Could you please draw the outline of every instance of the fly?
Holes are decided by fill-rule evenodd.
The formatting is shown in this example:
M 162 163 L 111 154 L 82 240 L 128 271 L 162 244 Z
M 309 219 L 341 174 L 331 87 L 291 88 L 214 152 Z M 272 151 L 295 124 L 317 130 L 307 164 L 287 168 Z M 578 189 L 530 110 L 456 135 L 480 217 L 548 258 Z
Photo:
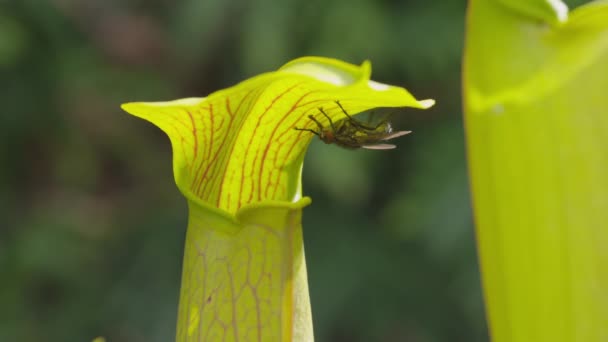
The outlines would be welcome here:
M 388 120 L 384 120 L 373 126 L 364 123 L 355 119 L 347 113 L 339 101 L 335 101 L 346 117 L 334 123 L 327 113 L 320 106 L 318 109 L 329 121 L 329 127 L 324 127 L 312 114 L 307 117 L 317 125 L 318 130 L 306 128 L 293 128 L 297 130 L 310 132 L 318 136 L 320 140 L 327 144 L 335 144 L 341 147 L 349 149 L 355 149 L 360 148 L 382 150 L 397 148 L 392 144 L 387 144 L 383 142 L 411 133 L 411 131 L 394 131 L 391 124 Z

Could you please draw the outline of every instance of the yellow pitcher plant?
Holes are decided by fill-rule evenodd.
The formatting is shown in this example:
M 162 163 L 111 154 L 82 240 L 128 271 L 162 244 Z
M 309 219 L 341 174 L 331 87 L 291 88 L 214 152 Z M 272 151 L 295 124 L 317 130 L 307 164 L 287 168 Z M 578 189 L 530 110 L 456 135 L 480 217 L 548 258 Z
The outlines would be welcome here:
M 491 336 L 493 342 L 608 342 L 608 1 L 593 1 L 570 12 L 561 0 L 471 0 L 469 6 L 464 63 L 464 98 L 468 151 L 481 269 Z
M 140 102 L 123 104 L 122 108 L 129 113 L 149 121 L 169 135 L 173 152 L 173 167 L 176 184 L 188 201 L 189 212 L 177 328 L 177 341 L 313 341 L 313 334 L 301 225 L 302 209 L 312 201 L 302 195 L 301 176 L 305 151 L 314 135 L 294 128 L 316 128 L 307 115 L 313 115 L 326 126 L 328 119 L 318 114 L 321 107 L 333 120 L 343 119 L 343 114 L 336 100 L 352 115 L 377 107 L 404 107 L 427 108 L 433 105 L 433 100 L 418 101 L 405 89 L 372 81 L 370 62 L 364 62 L 360 67 L 330 58 L 304 57 L 290 62 L 274 72 L 262 74 L 203 98 L 191 98 L 165 102 Z M 318 229 L 328 229 L 332 227 L 312 227 Z

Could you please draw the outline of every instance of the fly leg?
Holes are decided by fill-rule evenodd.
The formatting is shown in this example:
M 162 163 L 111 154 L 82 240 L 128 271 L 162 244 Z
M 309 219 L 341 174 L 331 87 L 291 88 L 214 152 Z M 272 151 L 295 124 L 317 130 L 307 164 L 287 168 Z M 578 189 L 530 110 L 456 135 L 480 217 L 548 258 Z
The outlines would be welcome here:
M 323 131 L 323 125 L 311 115 L 307 116 L 314 122 L 315 122 L 319 129 L 319 131 L 316 131 L 312 129 L 306 128 L 302 128 L 294 127 L 295 130 L 303 131 L 307 131 L 312 133 L 316 135 L 321 138 L 321 135 Z
M 336 127 L 335 127 L 333 122 L 329 115 L 324 111 L 322 107 L 318 107 L 319 111 L 327 118 L 329 122 L 333 132 L 336 132 Z M 311 117 L 311 119 L 315 121 L 319 126 L 320 124 L 318 121 Z M 320 127 L 322 127 L 321 125 Z
M 340 108 L 345 115 L 347 116 L 351 123 L 353 125 L 362 129 L 370 131 L 375 131 L 381 124 L 382 126 L 382 122 L 377 125 L 378 126 L 372 127 L 364 124 L 359 121 L 354 119 L 353 117 L 349 115 L 339 101 L 336 101 L 336 103 Z
M 318 127 L 320 132 L 322 132 L 324 129 L 323 125 L 316 119 L 313 117 L 315 116 L 309 115 L 308 118 L 315 122 Z M 332 127 L 333 129 L 333 125 L 332 123 Z M 331 121 L 330 122 L 331 124 Z
M 312 133 L 320 137 L 319 132 L 315 131 L 316 130 L 306 128 L 302 128 L 294 127 L 295 130 L 302 131 L 307 131 Z

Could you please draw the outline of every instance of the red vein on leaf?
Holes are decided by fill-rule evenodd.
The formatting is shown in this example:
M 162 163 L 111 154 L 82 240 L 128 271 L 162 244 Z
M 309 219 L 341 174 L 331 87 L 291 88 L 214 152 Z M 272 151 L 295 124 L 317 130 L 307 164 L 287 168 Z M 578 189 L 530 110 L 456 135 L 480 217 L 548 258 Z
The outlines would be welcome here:
M 283 137 L 288 134 L 294 133 L 294 129 L 293 128 L 297 127 L 297 123 L 301 121 L 302 119 L 303 118 L 308 116 L 311 111 L 317 110 L 316 106 L 305 110 L 302 113 L 297 119 L 293 121 L 293 124 L 289 126 L 280 134 L 276 140 L 279 141 L 283 141 Z M 298 131 L 298 138 L 294 143 L 295 145 L 299 139 L 305 132 L 301 131 Z M 275 161 L 278 160 L 278 156 L 279 150 L 275 150 L 274 159 Z M 290 154 L 294 146 L 293 144 L 287 155 L 291 155 Z M 299 109 L 303 106 L 298 106 Z M 303 125 L 304 128 L 307 125 Z M 320 101 L 324 101 L 326 100 L 322 100 Z
M 294 132 L 293 128 L 296 127 L 297 122 L 301 121 L 303 117 L 307 116 L 309 112 L 317 108 L 310 108 L 303 111 L 299 118 L 295 120 L 293 125 L 284 130 L 277 140 L 278 141 L 286 134 Z M 294 148 L 300 143 L 301 137 L 305 132 L 301 131 L 298 131 L 296 140 L 295 138 L 286 155 L 287 156 L 291 155 Z M 272 198 L 276 198 L 276 194 L 278 190 L 280 183 L 282 174 L 279 172 L 276 177 L 274 184 L 273 194 Z M 278 150 L 275 150 L 274 160 L 278 159 Z M 301 153 L 305 153 L 305 149 L 303 148 Z M 313 137 L 309 137 L 309 141 Z M 321 101 L 327 101 L 325 100 L 318 100 Z M 297 106 L 301 108 L 303 106 Z
M 279 172 L 276 178 L 274 183 L 273 198 L 276 198 L 276 194 L 279 186 L 280 184 L 282 174 L 283 173 Z M 298 135 L 298 139 L 295 139 L 295 140 L 289 149 L 287 153 L 287 155 L 291 155 L 292 152 L 295 146 L 301 143 L 299 137 L 304 133 L 303 131 L 299 131 Z M 305 153 L 305 149 L 302 149 L 301 154 Z
M 186 146 L 187 146 L 185 137 L 184 137 L 180 135 L 180 140 L 181 148 L 184 160 L 188 163 L 188 156 L 186 152 L 187 150 Z M 191 167 L 189 164 L 188 167 Z
M 196 132 L 196 125 L 192 114 L 189 110 L 185 110 L 188 115 L 190 119 L 192 126 L 192 133 L 194 141 L 194 144 L 193 148 L 194 152 L 193 161 L 196 161 L 198 152 L 198 138 Z M 193 162 L 192 166 L 194 164 Z
M 171 126 L 174 132 L 174 134 L 170 134 L 169 136 L 175 136 L 175 138 L 179 137 L 180 138 L 179 142 L 181 145 L 181 152 L 185 162 L 188 163 L 188 160 L 186 151 L 187 151 L 184 137 L 181 133 L 180 129 L 176 126 L 175 122 L 183 124 L 183 122 L 181 122 L 169 114 L 169 115 L 165 116 L 165 118 L 170 118 L 174 119 L 173 121 L 169 120 L 162 120 L 164 121 L 166 125 Z M 177 141 L 173 139 L 169 139 L 171 140 L 171 144 L 177 144 Z M 190 167 L 190 165 L 187 166 Z
M 208 152 L 205 159 L 208 159 L 211 155 L 213 151 L 214 141 L 215 127 L 213 107 L 212 102 L 209 105 L 210 136 L 208 143 L 209 149 L 208 147 Z M 201 197 L 199 193 L 201 185 L 205 181 L 206 177 L 206 173 L 199 177 L 197 189 L 197 194 Z M 197 176 L 201 175 L 200 174 L 200 167 L 198 173 L 197 171 Z M 212 163 L 208 163 L 207 171 L 211 164 Z M 201 161 L 201 166 L 203 164 Z
M 211 129 L 210 130 L 210 136 L 208 153 L 206 157 L 212 156 L 211 155 L 213 150 L 214 140 L 215 128 L 215 124 L 213 108 L 213 104 L 211 102 L 209 105 L 209 117 Z
M 159 119 L 161 114 L 162 115 L 162 119 L 165 119 L 162 121 L 176 123 L 183 127 L 185 130 L 189 130 L 192 128 L 183 120 L 181 120 L 181 116 L 175 116 L 177 115 L 171 111 L 167 112 L 164 111 L 159 113 Z M 185 109 L 181 108 L 179 108 L 185 110 L 183 111 L 188 111 Z M 167 119 L 171 119 L 172 120 L 167 120 Z M 175 126 L 176 128 L 177 130 L 177 126 Z M 183 130 L 179 130 L 177 131 L 181 131 Z M 181 115 L 181 111 L 180 114 Z
M 205 162 L 207 156 L 203 155 L 198 165 L 198 167 L 194 174 L 191 174 L 191 190 L 196 194 L 198 193 L 194 189 L 197 185 L 197 183 L 200 188 L 200 184 L 203 180 L 199 176 Z M 195 139 L 198 139 L 198 134 L 202 136 L 204 142 L 208 145 L 212 144 L 213 136 L 213 127 L 211 127 L 211 132 L 210 139 L 205 139 L 206 133 L 205 129 L 200 130 L 198 133 L 195 131 L 194 132 Z M 208 108 L 200 108 L 207 110 L 210 117 L 213 115 L 212 104 L 210 103 Z M 203 126 L 203 117 L 205 116 L 199 114 L 199 117 L 201 117 L 201 126 Z M 196 161 L 196 153 L 193 162 L 193 166 Z M 189 111 L 188 114 L 192 116 Z
M 222 177 L 218 179 L 220 183 L 219 184 L 219 188 L 217 200 L 217 207 L 220 207 L 221 199 L 222 197 L 223 187 L 228 170 L 228 163 L 225 163 L 224 169 L 224 173 Z M 257 89 L 250 89 L 246 94 L 241 100 L 233 114 L 229 110 L 229 115 L 231 115 L 232 119 L 235 120 L 235 115 L 238 115 L 242 105 L 247 97 Z M 233 139 L 231 148 L 229 153 L 224 156 L 223 160 L 228 159 L 233 153 L 235 146 L 235 139 L 238 137 L 235 135 Z M 228 194 L 227 203 L 230 203 L 230 194 Z M 225 138 L 228 139 L 228 133 Z M 242 126 L 242 121 L 241 124 Z
M 223 165 L 225 158 L 221 153 L 223 146 L 229 138 L 228 135 L 234 121 L 234 113 L 231 109 L 230 104 L 230 98 L 227 96 L 225 104 L 229 118 L 229 125 L 223 140 L 215 155 L 206 172 L 210 171 L 213 166 L 215 166 L 212 171 L 211 180 L 210 182 L 206 182 L 203 188 L 202 193 L 203 194 L 207 193 L 208 187 L 214 188 L 216 183 L 214 180 L 213 176 L 218 169 L 219 171 L 219 166 Z M 219 199 L 221 198 L 222 186 L 220 181 L 219 187 L 218 200 L 217 205 L 219 208 Z M 236 110 L 238 111 L 241 105 L 244 100 L 252 91 L 250 91 L 244 96 Z M 221 157 L 219 162 L 215 162 L 215 161 L 219 155 Z M 224 177 L 227 167 L 227 165 L 225 165 L 224 172 Z M 207 200 L 211 201 L 211 197 Z
M 200 178 L 200 182 L 198 185 L 196 192 L 199 197 L 203 197 L 204 192 L 207 188 L 207 184 L 210 182 L 205 182 L 205 186 L 203 188 L 203 193 L 201 193 L 201 186 L 203 182 L 207 177 L 209 170 L 215 165 L 215 161 L 220 153 L 228 137 L 224 137 L 221 142 L 217 150 L 211 159 L 208 163 L 206 168 L 203 174 Z M 230 107 L 230 102 L 229 98 L 226 98 L 226 109 L 231 118 L 233 117 Z M 227 130 L 229 131 L 234 121 L 230 118 Z
M 259 170 L 258 183 L 258 200 L 262 200 L 262 175 L 266 159 L 270 146 L 274 143 L 273 139 L 278 129 L 282 124 L 287 117 L 295 110 L 300 102 L 314 91 L 309 91 L 301 96 L 294 104 L 287 113 L 286 112 L 275 126 L 268 140 L 268 142 L 262 156 L 261 163 Z M 275 158 L 278 153 L 279 152 L 275 153 Z M 277 151 L 281 148 L 277 147 Z
M 244 155 L 240 186 L 239 197 L 237 203 L 237 209 L 241 207 L 242 205 L 241 201 L 242 199 L 243 186 L 245 174 L 245 169 L 247 166 L 246 160 L 250 149 L 256 136 L 257 130 L 261 124 L 261 120 L 266 113 L 271 109 L 276 102 L 291 91 L 303 82 L 299 82 L 288 88 L 282 93 L 275 97 L 265 111 L 258 116 L 258 120 L 254 129 L 251 136 L 249 143 L 246 148 Z M 254 157 L 254 160 L 251 166 L 253 170 L 255 166 L 255 162 L 257 158 Z M 250 197 L 248 204 L 253 196 L 253 188 Z

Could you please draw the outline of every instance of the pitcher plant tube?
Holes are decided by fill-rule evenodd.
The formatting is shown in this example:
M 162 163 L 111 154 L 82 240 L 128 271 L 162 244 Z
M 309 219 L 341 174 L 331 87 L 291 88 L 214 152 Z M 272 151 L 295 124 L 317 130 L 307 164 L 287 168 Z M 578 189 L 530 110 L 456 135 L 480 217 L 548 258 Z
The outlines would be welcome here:
M 608 1 L 592 1 L 571 11 L 559 0 L 473 0 L 469 2 L 463 74 L 464 106 L 469 162 L 478 246 L 490 333 L 493 342 L 542 341 L 561 342 L 580 341 L 591 342 L 608 341 L 608 151 L 608 97 Z
M 329 120 L 340 121 L 346 111 L 352 115 L 377 107 L 411 107 L 423 109 L 433 106 L 434 100 L 417 100 L 404 88 L 383 84 L 370 80 L 371 66 L 367 61 L 358 66 L 333 59 L 317 57 L 304 57 L 289 62 L 278 70 L 253 77 L 230 88 L 217 91 L 204 98 L 189 98 L 166 102 L 141 102 L 124 104 L 122 108 L 129 113 L 149 121 L 165 132 L 172 143 L 174 178 L 179 189 L 187 199 L 189 210 L 177 327 L 177 341 L 309 341 L 313 340 L 312 323 L 301 227 L 302 208 L 311 202 L 310 198 L 301 196 L 301 176 L 305 151 L 314 135 L 307 131 L 293 128 L 317 129 L 316 121 L 328 128 Z

